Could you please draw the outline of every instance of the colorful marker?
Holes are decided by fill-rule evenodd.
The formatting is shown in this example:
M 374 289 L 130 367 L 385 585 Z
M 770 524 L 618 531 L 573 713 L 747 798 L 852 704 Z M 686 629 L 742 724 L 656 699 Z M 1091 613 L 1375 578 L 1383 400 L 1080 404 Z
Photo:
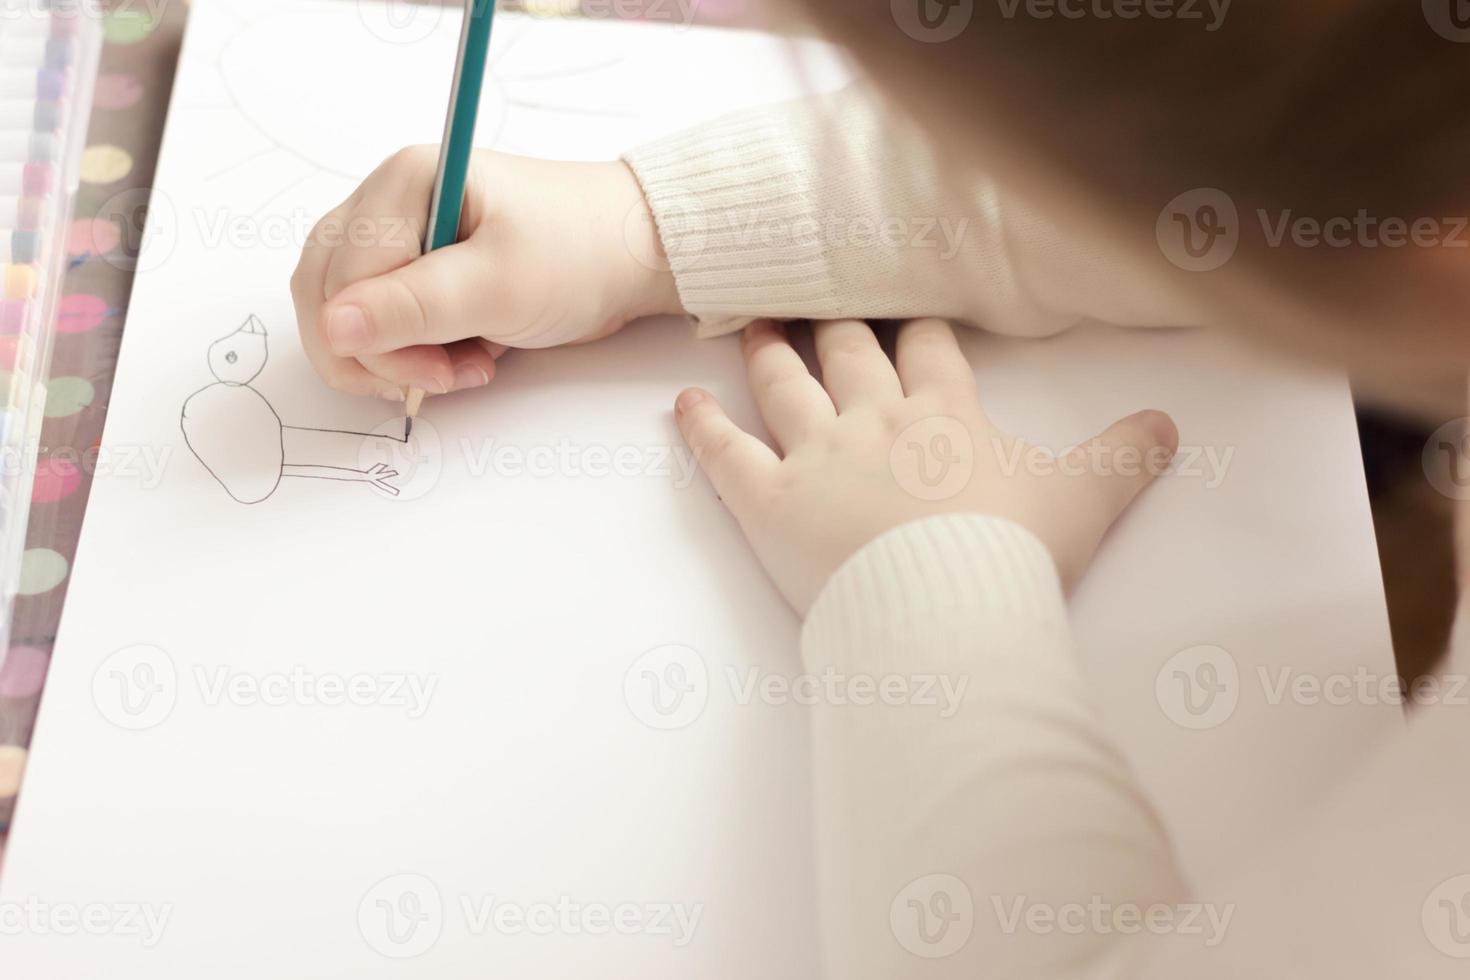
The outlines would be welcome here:
M 0 228 L 0 264 L 27 263 L 37 263 L 42 260 L 43 234 L 38 230 L 17 229 L 7 232 Z
M 50 193 L 55 185 L 55 167 L 49 162 L 8 162 L 0 161 L 0 196 L 12 195 L 21 196 L 42 196 Z
M 59 154 L 60 142 L 54 134 L 29 132 L 14 130 L 12 131 L 0 131 L 0 163 L 50 162 L 55 160 Z
M 0 98 L 0 130 L 21 129 L 29 129 L 38 132 L 56 132 L 61 129 L 65 116 L 62 106 L 59 102 Z
M 68 90 L 68 74 L 64 69 L 48 68 L 7 68 L 0 68 L 0 98 L 54 101 L 61 99 Z
M 33 67 L 63 68 L 72 62 L 75 50 L 74 38 L 39 35 L 17 38 L 0 35 L 0 62 L 9 67 Z
M 6 229 L 33 232 L 41 230 L 50 216 L 51 202 L 49 198 L 33 196 L 0 196 L 0 229 Z

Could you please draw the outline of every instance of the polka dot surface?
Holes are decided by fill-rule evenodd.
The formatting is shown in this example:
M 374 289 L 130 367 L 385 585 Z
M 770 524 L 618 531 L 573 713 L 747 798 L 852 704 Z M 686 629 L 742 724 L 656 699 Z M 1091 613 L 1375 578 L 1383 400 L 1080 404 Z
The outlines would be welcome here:
M 33 548 L 25 551 L 22 561 L 19 589 L 19 595 L 39 595 L 54 588 L 66 579 L 69 569 L 69 564 L 66 558 L 55 550 L 47 548 Z
M 145 90 L 141 81 L 133 75 L 125 72 L 104 73 L 98 77 L 94 94 L 94 106 L 101 109 L 118 110 L 130 108 L 141 100 Z
M 8 798 L 15 797 L 18 793 L 28 754 L 26 749 L 11 745 L 2 745 L 0 749 L 0 797 Z
M 69 230 L 68 243 L 68 253 L 74 257 L 89 257 L 107 254 L 117 248 L 122 239 L 121 230 L 114 221 L 96 219 L 80 219 L 73 222 Z
M 82 154 L 80 173 L 83 181 L 93 184 L 109 184 L 117 182 L 131 173 L 133 166 L 133 158 L 129 152 L 119 147 L 107 144 L 89 146 Z
M 77 465 L 68 460 L 47 458 L 37 461 L 32 497 L 34 502 L 53 502 L 69 496 L 81 486 L 82 474 Z
M 98 296 L 89 294 L 73 294 L 62 298 L 58 319 L 58 329 L 64 333 L 84 333 L 95 329 L 110 316 L 110 307 L 106 300 Z
M 150 10 L 142 7 L 123 6 L 110 11 L 103 17 L 103 30 L 106 41 L 113 44 L 124 45 L 135 44 L 149 37 L 157 26 L 157 22 Z
M 30 646 L 15 646 L 10 648 L 0 666 L 0 698 L 29 698 L 41 693 L 49 665 L 49 655 L 44 651 Z
M 64 418 L 75 414 L 92 403 L 95 396 L 94 386 L 87 379 L 73 376 L 65 376 L 52 379 L 47 386 L 45 416 L 49 418 Z

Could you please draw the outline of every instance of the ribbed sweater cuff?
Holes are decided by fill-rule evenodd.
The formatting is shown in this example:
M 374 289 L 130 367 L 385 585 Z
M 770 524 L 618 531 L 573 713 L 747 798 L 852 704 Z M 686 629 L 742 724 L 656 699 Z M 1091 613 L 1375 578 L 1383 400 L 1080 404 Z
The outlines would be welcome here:
M 744 111 L 637 149 L 625 156 L 649 203 L 683 303 L 701 336 L 714 336 L 736 330 L 758 317 L 797 318 L 823 316 L 835 307 L 833 280 L 820 231 L 812 147 L 822 136 L 810 130 L 822 127 L 820 113 L 787 111 L 784 107 Z
M 983 643 L 988 637 L 1000 641 L 998 648 L 1068 650 L 1070 643 L 1014 644 L 1021 636 L 1044 636 L 1057 642 L 1069 639 L 1065 601 L 1055 565 L 1044 545 L 1030 532 L 1011 521 L 978 515 L 956 514 L 928 518 L 888 531 L 855 554 L 832 576 L 810 610 L 803 629 L 802 649 L 812 669 L 843 661 L 872 661 L 898 651 L 943 659 L 952 654 L 969 656 L 953 642 L 959 637 Z

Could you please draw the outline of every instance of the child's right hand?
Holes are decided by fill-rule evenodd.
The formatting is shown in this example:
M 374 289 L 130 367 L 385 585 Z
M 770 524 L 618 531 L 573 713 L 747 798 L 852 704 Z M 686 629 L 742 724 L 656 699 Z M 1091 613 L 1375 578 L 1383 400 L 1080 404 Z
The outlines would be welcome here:
M 541 348 L 607 337 L 638 316 L 679 312 L 681 306 L 641 189 L 626 164 L 546 162 L 482 151 L 472 161 L 459 244 L 422 256 L 422 242 L 438 160 L 438 147 L 414 147 L 394 155 L 314 228 L 291 283 L 303 346 L 322 379 L 337 390 L 401 400 L 407 386 L 438 393 L 484 385 L 493 376 L 496 358 L 508 347 Z

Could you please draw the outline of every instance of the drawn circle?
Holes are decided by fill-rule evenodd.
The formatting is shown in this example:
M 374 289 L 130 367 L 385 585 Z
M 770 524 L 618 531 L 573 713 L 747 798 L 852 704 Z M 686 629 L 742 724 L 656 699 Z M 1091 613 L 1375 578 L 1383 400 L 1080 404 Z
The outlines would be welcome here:
M 56 551 L 48 548 L 32 548 L 25 551 L 23 555 L 19 586 L 19 594 L 28 596 L 41 594 L 50 591 L 66 579 L 69 569 L 68 559 Z
M 48 458 L 38 460 L 33 485 L 32 498 L 34 502 L 46 503 L 63 499 L 73 493 L 81 486 L 82 474 L 76 465 L 68 460 Z
M 1425 935 L 1437 951 L 1452 959 L 1470 959 L 1470 873 L 1450 878 L 1436 886 L 1425 899 L 1421 912 L 1421 921 Z
M 943 43 L 957 38 L 971 23 L 975 9 L 974 0 L 889 0 L 894 23 L 910 38 L 925 43 Z
M 77 219 L 71 224 L 68 234 L 68 252 L 71 257 L 82 258 L 105 255 L 115 249 L 122 240 L 122 232 L 116 224 L 110 221 L 95 219 Z
M 941 959 L 952 955 L 964 947 L 972 935 L 975 922 L 973 898 L 966 882 L 950 874 L 935 873 L 916 878 L 897 893 L 890 906 L 890 926 L 895 939 L 908 952 L 923 959 Z
M 436 487 L 442 474 L 443 464 L 442 440 L 435 426 L 423 417 L 414 421 L 411 435 L 404 442 L 404 420 L 401 416 L 389 419 L 372 428 L 362 439 L 358 454 L 359 469 L 375 478 L 370 485 L 384 499 L 402 502 L 421 499 Z
M 1229 652 L 1218 646 L 1202 645 L 1179 651 L 1167 660 L 1157 673 L 1155 687 L 1156 700 L 1167 717 L 1182 728 L 1199 731 L 1217 728 L 1232 717 L 1238 705 L 1241 692 L 1241 681 L 1238 663 Z
M 1232 198 L 1223 191 L 1212 188 L 1197 188 L 1179 195 L 1168 203 L 1159 214 L 1156 224 L 1156 239 L 1163 255 L 1175 266 L 1188 272 L 1207 272 L 1221 269 L 1234 255 L 1240 243 L 1240 223 L 1238 210 Z
M 96 328 L 110 316 L 111 310 L 109 304 L 101 297 L 90 294 L 70 294 L 61 299 L 58 316 L 58 331 L 65 333 L 84 333 Z
M 373 36 L 390 44 L 403 45 L 420 43 L 435 33 L 444 17 L 444 5 L 437 3 L 417 3 L 410 0 L 357 0 L 358 17 Z
M 967 488 L 973 476 L 975 465 L 975 448 L 969 427 L 957 419 L 945 416 L 931 416 L 912 423 L 898 434 L 890 448 L 890 469 L 899 487 L 917 499 L 933 502 L 951 499 Z
M 145 91 L 143 84 L 136 76 L 125 72 L 111 72 L 98 75 L 93 97 L 95 107 L 107 110 L 120 110 L 130 108 L 140 101 Z
M 1462 0 L 1422 0 L 1422 9 L 1426 22 L 1440 36 L 1454 43 L 1470 43 L 1470 16 L 1467 16 Z
M 1443 496 L 1458 501 L 1470 500 L 1470 419 L 1461 417 L 1447 422 L 1431 433 L 1422 450 L 1421 459 L 1423 471 L 1430 485 Z
M 439 890 L 433 881 L 421 874 L 398 874 L 383 879 L 371 887 L 360 901 L 357 916 L 359 931 L 369 947 L 383 956 L 394 959 L 410 959 L 426 953 L 436 944 L 443 930 L 444 916 L 443 905 Z
M 20 699 L 34 697 L 41 692 L 49 667 L 50 657 L 46 651 L 31 646 L 12 646 L 0 664 L 0 698 Z
M 709 698 L 709 674 L 704 661 L 698 652 L 686 646 L 671 644 L 648 650 L 634 660 L 624 675 L 623 688 L 624 701 L 633 716 L 650 728 L 665 731 L 681 729 L 693 724 L 703 713 Z
M 93 701 L 99 712 L 108 721 L 124 730 L 139 731 L 155 727 L 169 717 L 177 701 L 178 689 L 177 671 L 171 657 L 163 650 L 153 645 L 139 644 L 123 648 L 113 653 L 100 664 L 92 679 Z
M 47 385 L 44 414 L 48 418 L 61 418 L 73 416 L 91 404 L 95 396 L 95 388 L 87 379 L 75 376 L 63 376 L 51 380 Z
M 133 159 L 131 154 L 123 148 L 108 144 L 98 144 L 86 148 L 83 152 L 80 164 L 80 177 L 86 183 L 103 185 L 117 182 L 131 173 L 133 166 Z

